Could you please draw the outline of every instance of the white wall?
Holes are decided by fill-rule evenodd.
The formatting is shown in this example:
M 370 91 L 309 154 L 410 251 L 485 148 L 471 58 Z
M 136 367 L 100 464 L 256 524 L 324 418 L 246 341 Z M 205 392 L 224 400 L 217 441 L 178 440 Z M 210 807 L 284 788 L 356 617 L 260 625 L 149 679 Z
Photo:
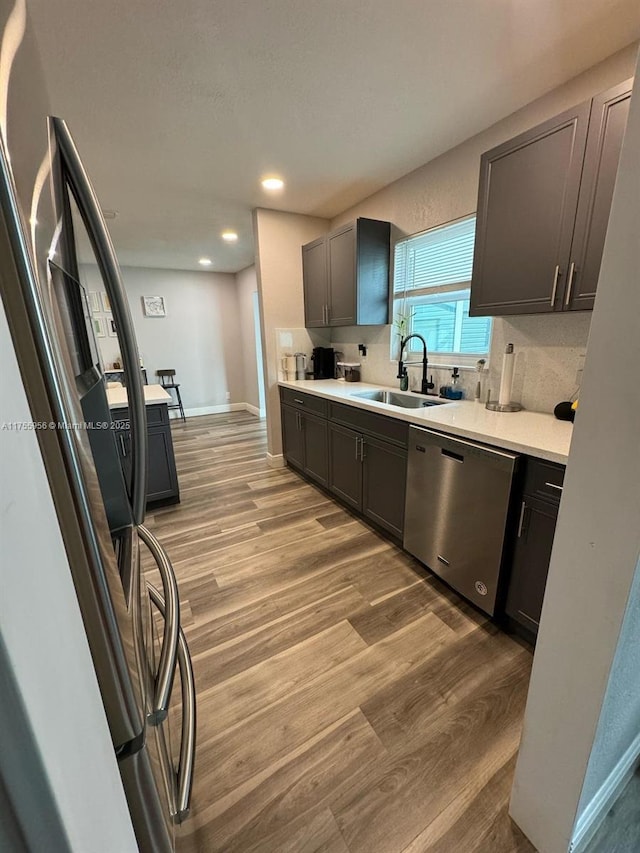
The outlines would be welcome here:
M 566 853 L 577 820 L 593 794 L 601 788 L 640 729 L 640 682 L 637 669 L 638 602 L 630 597 L 640 551 L 640 386 L 631 372 L 640 359 L 638 324 L 640 314 L 640 89 L 633 96 L 612 208 L 592 323 L 581 396 L 561 503 L 535 657 L 511 805 L 511 815 L 542 853 Z M 622 633 L 625 612 L 631 621 Z
M 42 761 L 73 851 L 133 853 L 137 848 L 69 568 L 35 432 L 3 429 L 0 445 L 0 539 L 3 547 L 0 562 L 0 641 L 5 646 Z M 0 302 L 0 399 L 2 403 L 2 422 L 30 423 L 31 418 L 3 309 Z M 41 817 L 35 812 L 32 819 L 37 822 Z
M 245 378 L 242 320 L 234 275 L 221 273 L 151 269 L 124 267 L 122 273 L 140 349 L 150 382 L 154 382 L 156 369 L 171 368 L 176 369 L 185 408 L 193 414 L 199 414 L 216 407 L 245 402 Z M 166 298 L 167 318 L 150 318 L 143 315 L 141 296 L 160 295 Z M 88 290 L 104 290 L 97 267 L 86 266 L 80 272 Z M 107 366 L 118 356 L 117 339 L 107 337 L 98 340 Z
M 258 365 L 256 349 L 255 319 L 254 308 L 254 296 L 257 292 L 257 280 L 255 264 L 236 274 L 237 295 L 243 356 L 244 401 L 258 411 L 262 408 L 260 398 L 258 380 Z
M 322 219 L 258 208 L 254 213 L 254 233 L 258 284 L 260 296 L 262 329 L 262 343 L 266 377 L 266 389 L 268 450 L 271 459 L 282 454 L 280 412 L 277 383 L 278 379 L 276 329 L 299 329 L 304 327 L 304 313 L 302 279 L 301 245 L 314 239 L 327 230 L 328 222 Z M 312 335 L 307 338 L 311 345 Z

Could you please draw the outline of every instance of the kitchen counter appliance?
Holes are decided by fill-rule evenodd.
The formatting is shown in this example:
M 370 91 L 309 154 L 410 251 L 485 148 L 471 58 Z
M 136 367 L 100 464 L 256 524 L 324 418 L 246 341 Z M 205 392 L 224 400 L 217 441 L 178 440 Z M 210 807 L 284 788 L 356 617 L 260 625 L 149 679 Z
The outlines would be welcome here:
M 320 379 L 334 379 L 336 375 L 336 367 L 335 352 L 333 348 L 323 347 L 315 347 L 312 354 L 313 370 L 313 378 L 317 380 Z
M 405 518 L 404 548 L 415 556 L 454 589 L 492 617 L 495 612 L 507 520 L 509 512 L 512 480 L 519 460 L 518 454 L 495 449 L 412 425 L 409 429 L 409 440 Z

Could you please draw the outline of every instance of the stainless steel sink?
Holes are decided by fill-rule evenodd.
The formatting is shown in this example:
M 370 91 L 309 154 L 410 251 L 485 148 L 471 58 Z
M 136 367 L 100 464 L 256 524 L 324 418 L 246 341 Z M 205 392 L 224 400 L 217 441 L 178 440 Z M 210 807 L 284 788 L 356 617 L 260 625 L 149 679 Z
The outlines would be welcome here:
M 378 390 L 370 390 L 372 391 L 354 392 L 350 396 L 384 403 L 395 406 L 405 408 L 419 408 L 435 406 L 446 404 L 447 401 L 397 392 Z

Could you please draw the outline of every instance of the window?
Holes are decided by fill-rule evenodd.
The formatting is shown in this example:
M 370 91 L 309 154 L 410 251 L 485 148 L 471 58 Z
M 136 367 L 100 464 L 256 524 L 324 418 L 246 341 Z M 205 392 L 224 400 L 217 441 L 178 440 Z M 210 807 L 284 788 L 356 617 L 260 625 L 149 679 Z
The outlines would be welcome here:
M 469 318 L 470 288 L 475 230 L 475 216 L 470 216 L 399 241 L 395 247 L 394 270 L 394 322 L 392 344 L 395 351 L 400 331 L 405 336 L 412 333 L 419 333 L 425 338 L 430 356 L 437 353 L 438 361 L 473 365 L 478 358 L 487 356 L 490 347 L 492 319 L 487 317 Z M 410 352 L 421 352 L 420 340 L 414 339 L 407 345 Z

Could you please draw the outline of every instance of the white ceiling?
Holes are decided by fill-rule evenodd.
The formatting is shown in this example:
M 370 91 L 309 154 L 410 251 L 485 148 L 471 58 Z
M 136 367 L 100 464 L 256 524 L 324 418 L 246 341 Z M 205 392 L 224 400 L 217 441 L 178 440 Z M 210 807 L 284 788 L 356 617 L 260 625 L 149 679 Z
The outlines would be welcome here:
M 55 112 L 68 120 L 104 207 L 120 212 L 110 227 L 122 264 L 199 270 L 198 257 L 211 256 L 214 270 L 235 272 L 253 262 L 251 208 L 261 206 L 327 217 L 333 216 L 640 37 L 640 2 L 633 0 L 252 0 L 28 0 Z M 285 190 L 275 197 L 261 190 L 260 177 L 275 171 L 286 180 Z M 219 233 L 227 227 L 237 230 L 241 239 L 233 246 L 224 245 Z

